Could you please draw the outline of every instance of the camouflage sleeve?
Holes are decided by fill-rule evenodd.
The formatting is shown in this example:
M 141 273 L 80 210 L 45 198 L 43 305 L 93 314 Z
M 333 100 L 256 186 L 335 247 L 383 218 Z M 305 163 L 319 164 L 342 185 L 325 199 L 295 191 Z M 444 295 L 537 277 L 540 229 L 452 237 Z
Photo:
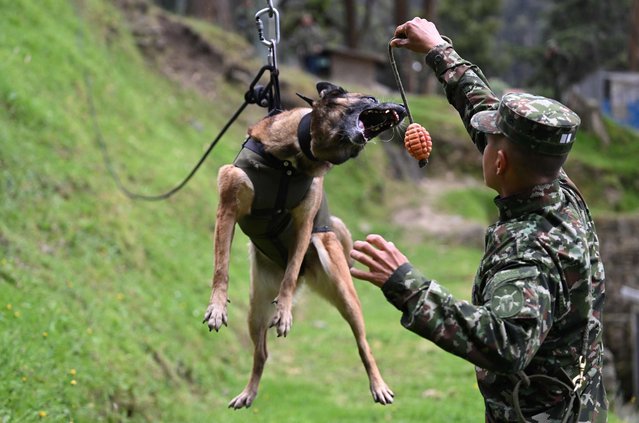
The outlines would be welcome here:
M 425 61 L 433 70 L 444 87 L 448 101 L 458 111 L 471 138 L 481 153 L 484 149 L 486 144 L 486 138 L 484 134 L 471 127 L 470 120 L 474 114 L 483 110 L 496 109 L 500 101 L 492 91 L 487 80 L 480 69 L 475 65 L 460 57 L 449 42 L 434 47 L 426 56 Z
M 448 290 L 433 280 L 427 280 L 408 264 L 400 268 L 382 287 L 388 300 L 403 312 L 400 324 L 415 333 L 434 342 L 440 347 L 485 369 L 501 372 L 516 372 L 526 367 L 550 329 L 552 322 L 552 301 L 545 277 L 535 265 L 526 265 L 497 272 L 487 283 L 482 304 L 475 306 L 466 301 L 455 299 Z

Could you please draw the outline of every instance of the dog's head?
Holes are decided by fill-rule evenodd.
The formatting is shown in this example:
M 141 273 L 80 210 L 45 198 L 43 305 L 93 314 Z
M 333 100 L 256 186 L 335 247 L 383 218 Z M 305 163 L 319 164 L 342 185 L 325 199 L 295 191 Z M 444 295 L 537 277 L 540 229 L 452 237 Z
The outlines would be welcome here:
M 313 108 L 311 128 L 312 139 L 311 150 L 318 159 L 336 164 L 340 164 L 358 155 L 366 143 L 384 131 L 398 125 L 406 115 L 406 110 L 402 105 L 391 103 L 381 103 L 372 96 L 356 93 L 350 93 L 342 88 L 327 82 L 319 82 L 317 88 L 320 98 L 313 101 L 307 99 Z

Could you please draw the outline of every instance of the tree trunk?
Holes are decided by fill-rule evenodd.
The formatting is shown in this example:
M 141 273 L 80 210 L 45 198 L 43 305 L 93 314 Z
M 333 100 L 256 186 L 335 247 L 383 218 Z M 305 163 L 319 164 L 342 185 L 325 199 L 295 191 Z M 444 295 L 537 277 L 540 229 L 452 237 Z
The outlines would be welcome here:
M 213 3 L 215 4 L 216 22 L 223 28 L 230 31 L 234 30 L 234 24 L 232 11 L 231 6 L 231 0 L 217 0 L 214 2 L 209 1 L 211 0 L 202 0 L 208 3 Z
M 398 25 L 402 24 L 409 19 L 409 13 L 408 0 L 395 0 L 395 23 Z
M 437 0 L 423 0 L 422 12 L 425 19 L 435 22 L 437 19 Z
M 206 21 L 213 22 L 215 21 L 216 14 L 215 5 L 214 3 L 208 0 L 190 0 L 188 4 L 187 13 L 188 15 L 193 16 Z
M 434 73 L 425 65 L 425 69 L 422 74 L 425 75 L 424 80 L 421 87 L 421 92 L 425 94 L 432 94 L 438 91 L 439 85 L 438 81 Z M 423 0 L 422 7 L 422 16 L 432 22 L 437 23 L 437 0 Z
M 345 42 L 348 48 L 356 49 L 358 43 L 357 28 L 357 21 L 356 0 L 345 0 L 344 4 L 345 12 Z
M 629 71 L 639 71 L 639 0 L 634 0 L 632 8 L 631 17 L 629 41 Z
M 403 77 L 404 82 L 403 84 L 407 92 L 414 92 L 417 85 L 417 75 L 412 69 L 411 65 L 413 60 L 413 54 L 397 51 L 395 55 L 397 56 L 397 60 L 400 65 L 400 71 Z M 394 14 L 395 24 L 398 26 L 406 22 L 409 18 L 409 0 L 396 0 L 395 3 Z

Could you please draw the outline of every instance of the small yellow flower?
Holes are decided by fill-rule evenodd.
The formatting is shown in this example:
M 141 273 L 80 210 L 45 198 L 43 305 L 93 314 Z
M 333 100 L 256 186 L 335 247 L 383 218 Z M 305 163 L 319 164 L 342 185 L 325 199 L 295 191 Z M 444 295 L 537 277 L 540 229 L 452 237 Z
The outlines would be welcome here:
M 12 310 L 13 307 L 12 304 L 7 304 L 6 307 L 8 310 Z
M 120 293 L 119 292 L 116 296 L 116 297 L 118 301 L 122 301 L 124 298 L 124 294 Z
M 68 288 L 72 288 L 73 286 L 73 285 L 71 281 L 67 281 L 67 282 L 66 284 Z
M 42 410 L 43 411 L 39 411 L 38 416 L 39 414 L 39 417 L 43 418 L 47 416 L 47 412 Z
M 24 382 L 25 382 L 29 379 L 25 376 L 24 376 L 20 379 Z
M 69 372 L 70 375 L 75 376 L 76 374 L 77 373 L 75 368 L 72 368 Z
M 70 384 L 74 386 L 77 384 L 77 381 L 74 379 L 70 381 Z
M 90 326 L 86 331 L 88 335 L 92 335 L 93 334 L 93 330 Z
M 14 314 L 15 317 L 18 318 L 22 315 L 21 314 L 20 311 L 15 311 Z
M 42 333 L 42 336 L 46 338 L 47 336 L 48 338 L 48 331 L 47 333 L 46 331 Z

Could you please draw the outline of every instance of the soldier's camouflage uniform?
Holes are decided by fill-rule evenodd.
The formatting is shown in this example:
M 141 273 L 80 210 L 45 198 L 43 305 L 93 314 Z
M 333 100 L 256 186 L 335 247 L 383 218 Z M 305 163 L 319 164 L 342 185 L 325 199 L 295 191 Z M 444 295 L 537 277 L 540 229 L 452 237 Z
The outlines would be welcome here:
M 442 348 L 475 364 L 478 384 L 485 401 L 486 422 L 519 421 L 513 401 L 513 391 L 517 383 L 523 380 L 518 394 L 520 409 L 527 422 L 559 422 L 574 408 L 568 404 L 573 379 L 580 374 L 579 361 L 585 351 L 584 384 L 578 390 L 581 408 L 578 422 L 604 422 L 607 418 L 607 403 L 601 372 L 603 355 L 601 314 L 604 300 L 604 272 L 600 257 L 598 240 L 588 208 L 574 186 L 562 170 L 560 177 L 552 183 L 536 186 L 528 192 L 495 200 L 499 213 L 499 221 L 488 228 L 485 239 L 485 253 L 475 278 L 471 304 L 455 298 L 440 284 L 423 276 L 409 263 L 399 267 L 382 288 L 388 300 L 403 312 L 401 323 L 408 329 L 432 341 Z M 572 144 L 579 121 L 575 114 L 557 103 L 547 103 L 552 113 L 529 109 L 528 105 L 545 107 L 544 101 L 524 95 L 505 96 L 501 106 L 478 67 L 462 59 L 447 42 L 431 50 L 425 58 L 444 86 L 450 103 L 458 110 L 473 141 L 482 153 L 486 144 L 486 132 L 494 132 L 482 120 L 500 115 L 501 124 L 523 129 L 518 141 L 543 154 L 565 154 Z M 557 110 L 566 112 L 563 121 L 544 122 L 545 116 L 557 117 Z M 543 375 L 554 379 L 533 377 L 526 381 L 526 376 Z M 526 139 L 526 131 L 538 137 Z M 516 109 L 523 117 L 512 114 Z

